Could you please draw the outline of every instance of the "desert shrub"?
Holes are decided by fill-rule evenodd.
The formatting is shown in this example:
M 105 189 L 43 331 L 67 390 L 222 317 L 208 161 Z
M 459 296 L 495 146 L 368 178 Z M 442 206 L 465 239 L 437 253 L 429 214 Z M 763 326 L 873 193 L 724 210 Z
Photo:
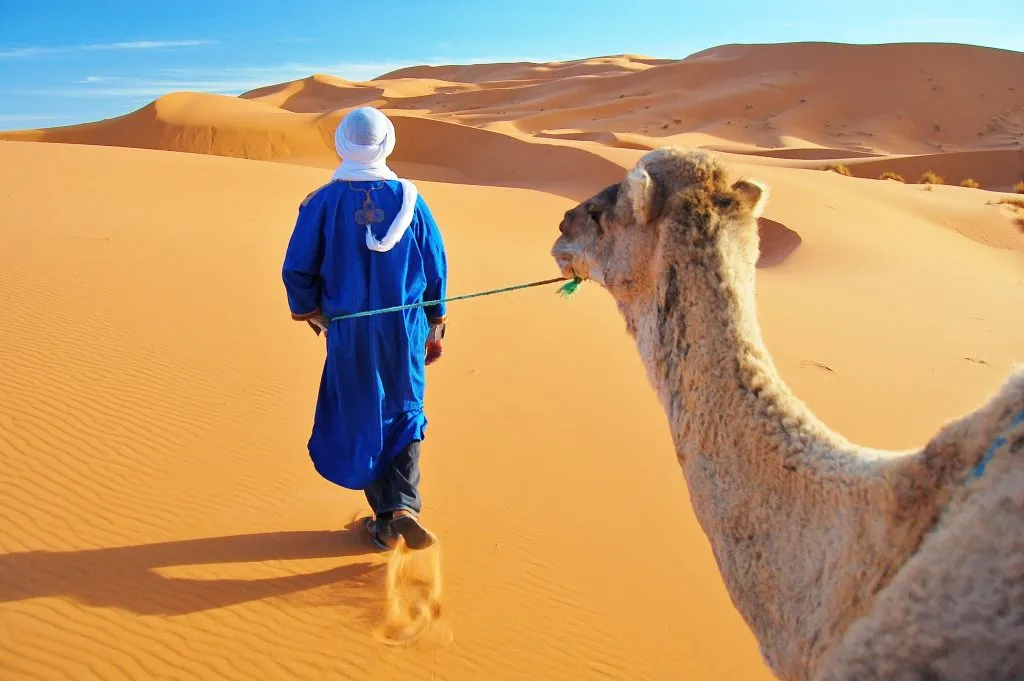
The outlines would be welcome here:
M 842 164 L 837 164 L 833 163 L 825 166 L 824 170 L 829 171 L 835 172 L 841 175 L 846 176 L 850 176 L 852 175 L 848 167 Z
M 1024 199 L 1020 199 L 1007 197 L 1005 197 L 999 200 L 1000 204 L 1008 205 L 1019 209 L 1024 210 Z
M 904 177 L 899 174 L 891 171 L 887 171 L 882 173 L 879 177 L 880 180 L 892 180 L 903 183 L 905 181 Z
M 1024 180 L 1017 182 L 1014 188 L 1014 192 L 1020 194 L 1024 194 Z
M 965 178 L 960 184 L 961 187 L 963 187 L 975 189 L 979 189 L 981 185 L 975 180 L 971 178 Z
M 944 179 L 932 171 L 928 170 L 923 173 L 919 181 L 920 183 L 925 184 L 944 184 Z

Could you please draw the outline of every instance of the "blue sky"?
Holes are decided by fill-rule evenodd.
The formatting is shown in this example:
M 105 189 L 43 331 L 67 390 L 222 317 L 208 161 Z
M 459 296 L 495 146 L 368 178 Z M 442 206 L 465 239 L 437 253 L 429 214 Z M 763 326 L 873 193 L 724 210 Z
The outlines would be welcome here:
M 708 47 L 728 43 L 790 42 L 807 40 L 864 43 L 923 41 L 964 43 L 1024 51 L 1024 1 L 955 2 L 904 0 L 827 2 L 798 0 L 713 2 L 593 0 L 587 3 L 536 0 L 383 2 L 230 0 L 77 0 L 0 0 L 0 129 L 62 125 L 120 115 L 140 107 L 168 91 L 187 90 L 236 94 L 252 88 L 323 72 L 354 80 L 364 80 L 405 65 L 517 60 L 550 60 L 628 53 L 678 59 Z

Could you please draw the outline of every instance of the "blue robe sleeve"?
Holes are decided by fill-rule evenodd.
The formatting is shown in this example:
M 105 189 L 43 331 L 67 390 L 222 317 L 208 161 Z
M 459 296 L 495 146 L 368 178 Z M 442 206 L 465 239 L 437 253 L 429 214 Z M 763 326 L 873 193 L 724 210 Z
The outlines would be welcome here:
M 282 275 L 292 319 L 302 321 L 310 319 L 321 313 L 321 279 L 320 272 L 323 255 L 323 227 L 324 203 L 321 197 L 317 197 L 315 192 L 305 199 L 299 209 L 297 219 L 287 249 L 283 266 Z
M 424 301 L 441 301 L 447 296 L 447 262 L 443 238 L 431 212 L 423 198 L 418 196 L 416 208 L 416 217 L 422 228 L 420 241 L 426 284 L 424 295 Z M 446 320 L 446 304 L 442 302 L 424 308 L 431 325 L 440 323 Z

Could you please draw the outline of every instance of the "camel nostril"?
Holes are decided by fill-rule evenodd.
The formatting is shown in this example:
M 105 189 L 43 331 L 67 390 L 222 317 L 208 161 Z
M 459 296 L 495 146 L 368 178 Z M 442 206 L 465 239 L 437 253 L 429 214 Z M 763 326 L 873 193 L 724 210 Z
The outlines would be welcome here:
M 563 235 L 568 235 L 568 231 L 567 220 L 562 220 L 559 225 L 559 232 Z

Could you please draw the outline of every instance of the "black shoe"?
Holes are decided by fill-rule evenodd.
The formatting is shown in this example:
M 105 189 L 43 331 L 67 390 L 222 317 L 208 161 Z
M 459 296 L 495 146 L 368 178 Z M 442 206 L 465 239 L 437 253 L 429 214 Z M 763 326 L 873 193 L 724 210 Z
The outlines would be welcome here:
M 391 522 L 384 519 L 369 517 L 365 521 L 365 528 L 371 540 L 376 546 L 382 550 L 390 550 L 394 548 L 397 543 L 398 536 Z
M 421 550 L 429 547 L 436 543 L 436 536 L 424 527 L 414 515 L 402 514 L 395 516 L 391 523 L 392 531 L 402 536 L 409 548 L 415 550 Z

